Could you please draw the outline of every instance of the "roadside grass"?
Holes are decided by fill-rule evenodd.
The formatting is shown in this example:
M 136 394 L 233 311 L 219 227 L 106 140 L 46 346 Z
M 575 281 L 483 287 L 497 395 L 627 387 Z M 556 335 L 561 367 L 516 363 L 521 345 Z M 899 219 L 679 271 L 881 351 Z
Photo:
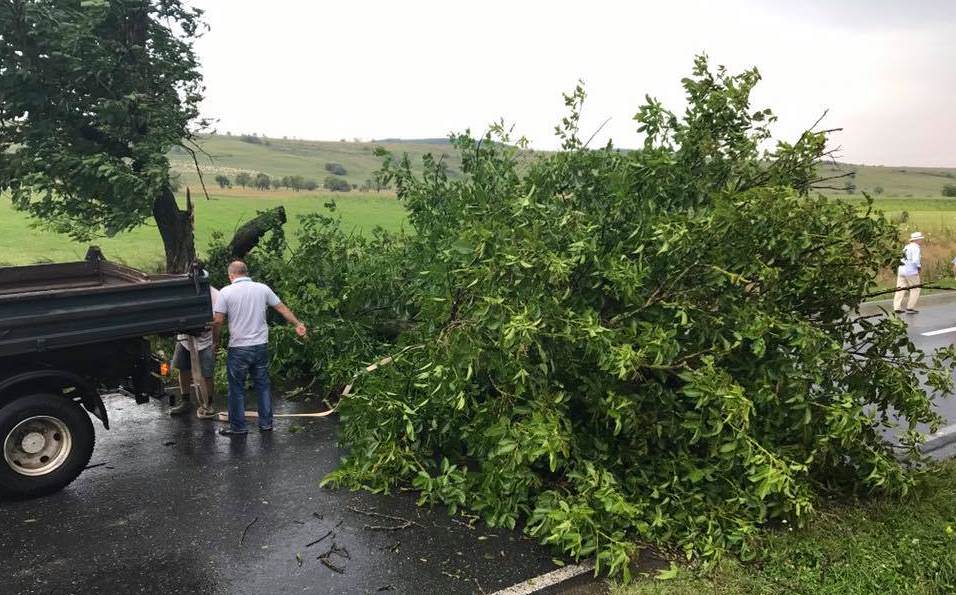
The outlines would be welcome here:
M 904 500 L 881 498 L 825 503 L 812 523 L 802 529 L 774 529 L 766 534 L 763 552 L 757 561 L 746 563 L 727 558 L 710 575 L 702 576 L 686 569 L 678 570 L 676 578 L 661 580 L 652 575 L 638 579 L 628 586 L 612 586 L 612 595 L 681 595 L 689 593 L 738 594 L 780 594 L 789 593 L 838 594 L 939 594 L 956 592 L 956 460 L 937 465 Z
M 214 231 L 221 231 L 228 237 L 243 223 L 256 215 L 256 211 L 284 205 L 289 220 L 285 227 L 287 237 L 292 241 L 301 215 L 316 212 L 331 214 L 323 205 L 331 199 L 336 201 L 336 211 L 332 215 L 341 218 L 345 229 L 364 234 L 377 226 L 394 231 L 401 229 L 405 218 L 404 208 L 392 194 L 328 193 L 270 193 L 263 195 L 250 192 L 211 193 L 211 200 L 195 197 L 196 237 L 197 250 L 202 254 L 208 246 Z M 58 262 L 82 259 L 91 244 L 100 246 L 108 258 L 147 270 L 162 268 L 163 250 L 159 234 L 151 222 L 130 232 L 123 233 L 111 238 L 97 238 L 89 242 L 76 242 L 66 236 L 32 226 L 33 221 L 24 214 L 14 210 L 7 197 L 0 197 L 0 266 L 26 264 L 49 261 Z

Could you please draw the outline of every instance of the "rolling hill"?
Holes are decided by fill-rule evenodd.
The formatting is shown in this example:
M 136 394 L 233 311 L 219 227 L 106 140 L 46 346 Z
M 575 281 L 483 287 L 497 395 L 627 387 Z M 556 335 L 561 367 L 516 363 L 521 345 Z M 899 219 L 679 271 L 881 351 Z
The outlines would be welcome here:
M 374 155 L 375 147 L 382 147 L 398 155 L 408 154 L 414 166 L 420 167 L 422 156 L 429 153 L 438 158 L 443 157 L 452 176 L 460 171 L 460 159 L 447 140 L 430 138 L 410 140 L 390 139 L 368 142 L 290 140 L 258 137 L 252 142 L 249 136 L 210 135 L 199 138 L 198 143 L 208 155 L 198 154 L 200 167 L 208 185 L 214 186 L 213 178 L 220 173 L 232 178 L 241 171 L 253 174 L 262 172 L 274 177 L 298 175 L 316 180 L 320 184 L 329 173 L 325 169 L 325 163 L 339 163 L 347 170 L 344 176 L 351 184 L 362 185 L 381 165 L 381 158 Z M 844 163 L 828 163 L 820 166 L 820 177 L 836 176 L 852 171 L 856 172 L 852 179 L 858 195 L 863 191 L 874 195 L 878 187 L 883 189 L 882 197 L 917 198 L 940 197 L 943 184 L 956 184 L 956 168 L 928 168 L 897 166 L 875 166 Z M 195 186 L 198 182 L 192 159 L 185 151 L 179 150 L 170 154 L 173 168 L 181 174 L 184 183 Z M 837 188 L 823 192 L 834 195 L 846 195 L 842 189 L 848 179 L 842 178 L 827 182 Z

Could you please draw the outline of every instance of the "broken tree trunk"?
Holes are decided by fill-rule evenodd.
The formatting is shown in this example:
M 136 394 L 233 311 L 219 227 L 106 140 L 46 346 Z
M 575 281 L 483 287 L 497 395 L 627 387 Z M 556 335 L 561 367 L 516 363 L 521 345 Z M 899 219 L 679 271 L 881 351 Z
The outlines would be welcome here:
M 245 223 L 237 230 L 228 246 L 230 255 L 237 258 L 242 258 L 256 246 L 265 233 L 279 228 L 286 223 L 286 214 L 283 206 L 277 207 L 260 213 L 253 219 Z
M 153 205 L 153 215 L 164 244 L 166 259 L 166 272 L 180 274 L 186 272 L 195 259 L 194 228 L 194 213 L 189 191 L 187 187 L 186 210 L 181 210 L 171 189 L 165 187 L 155 199 Z

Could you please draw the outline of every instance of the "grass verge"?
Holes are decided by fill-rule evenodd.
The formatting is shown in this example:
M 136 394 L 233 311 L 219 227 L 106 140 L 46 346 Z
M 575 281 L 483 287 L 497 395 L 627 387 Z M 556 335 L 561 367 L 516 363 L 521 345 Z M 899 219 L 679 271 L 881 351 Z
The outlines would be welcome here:
M 845 594 L 881 593 L 936 594 L 956 592 L 956 460 L 936 466 L 904 500 L 882 498 L 825 504 L 815 519 L 804 529 L 771 531 L 766 535 L 763 555 L 757 562 L 747 563 L 728 558 L 709 576 L 701 577 L 688 570 L 678 571 L 676 577 L 666 580 L 650 577 L 640 578 L 630 585 L 613 587 L 612 595 L 673 595 L 689 593 L 735 594 L 739 593 L 770 594 L 794 593 Z

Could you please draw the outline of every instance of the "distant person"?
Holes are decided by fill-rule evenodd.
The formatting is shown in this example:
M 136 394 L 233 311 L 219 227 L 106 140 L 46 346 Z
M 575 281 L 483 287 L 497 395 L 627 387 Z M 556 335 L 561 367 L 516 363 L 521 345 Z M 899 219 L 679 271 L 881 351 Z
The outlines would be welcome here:
M 179 370 L 180 402 L 169 410 L 169 415 L 178 415 L 186 413 L 191 410 L 190 397 L 194 385 L 197 381 L 193 370 L 192 361 L 198 361 L 201 377 L 205 391 L 197 389 L 195 393 L 197 418 L 210 419 L 217 415 L 213 407 L 215 365 L 215 354 L 217 347 L 213 345 L 213 331 L 210 329 L 196 337 L 185 334 L 178 335 L 172 362 L 173 367 Z M 211 302 L 215 306 L 220 292 L 210 285 Z M 191 345 L 195 344 L 198 353 L 193 357 Z
M 227 359 L 229 427 L 221 429 L 218 433 L 228 436 L 247 434 L 245 415 L 245 384 L 247 375 L 251 375 L 253 385 L 258 395 L 258 424 L 260 431 L 267 432 L 273 430 L 273 417 L 271 399 L 271 388 L 269 376 L 268 329 L 266 318 L 267 307 L 272 307 L 283 316 L 285 320 L 294 325 L 298 335 L 303 338 L 307 332 L 306 326 L 300 322 L 267 285 L 253 281 L 249 276 L 247 265 L 241 261 L 233 261 L 228 268 L 230 285 L 222 289 L 214 307 L 214 346 L 217 345 L 221 326 L 227 320 L 230 333 Z
M 897 290 L 894 296 L 894 313 L 917 313 L 916 307 L 920 292 L 921 279 L 920 275 L 921 269 L 921 243 L 925 237 L 917 230 L 911 234 L 910 241 L 904 248 L 901 263 L 898 268 L 897 283 Z M 902 310 L 904 297 L 908 290 L 909 294 L 906 310 Z

